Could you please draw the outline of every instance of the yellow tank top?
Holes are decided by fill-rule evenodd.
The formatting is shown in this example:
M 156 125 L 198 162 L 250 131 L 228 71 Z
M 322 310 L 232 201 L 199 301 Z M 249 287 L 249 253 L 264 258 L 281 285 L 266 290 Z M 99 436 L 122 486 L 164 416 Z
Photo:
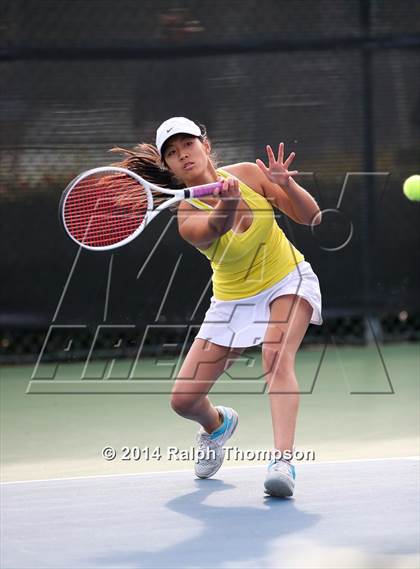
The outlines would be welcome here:
M 204 250 L 196 248 L 209 259 L 213 270 L 213 294 L 216 299 L 223 300 L 233 300 L 252 296 L 272 286 L 296 268 L 297 264 L 305 259 L 302 253 L 293 246 L 277 223 L 275 218 L 273 209 L 269 201 L 239 180 L 241 196 L 252 211 L 253 219 L 251 226 L 244 233 L 236 233 L 230 230 L 212 243 L 210 247 Z M 213 210 L 213 207 L 195 198 L 186 200 L 199 209 Z M 226 178 L 233 175 L 221 169 L 217 169 L 218 174 Z

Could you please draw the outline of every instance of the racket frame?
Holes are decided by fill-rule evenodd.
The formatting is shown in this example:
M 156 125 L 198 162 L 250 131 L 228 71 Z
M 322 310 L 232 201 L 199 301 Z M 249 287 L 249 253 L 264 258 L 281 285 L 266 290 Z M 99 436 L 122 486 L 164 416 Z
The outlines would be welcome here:
M 60 199 L 59 208 L 59 214 L 60 222 L 68 236 L 78 245 L 85 249 L 95 251 L 107 251 L 121 247 L 127 244 L 136 238 L 153 219 L 162 211 L 182 200 L 192 198 L 196 196 L 209 195 L 213 193 L 214 189 L 221 188 L 223 182 L 219 182 L 177 190 L 162 188 L 146 180 L 131 170 L 115 166 L 104 166 L 90 169 L 76 176 L 65 188 Z M 130 176 L 145 189 L 147 200 L 147 210 L 143 220 L 137 229 L 126 238 L 111 245 L 99 246 L 86 245 L 75 238 L 68 229 L 64 215 L 65 208 L 67 199 L 71 192 L 78 183 L 87 177 L 105 172 L 126 174 Z M 174 196 L 173 198 L 166 201 L 153 209 L 154 205 L 152 191 Z

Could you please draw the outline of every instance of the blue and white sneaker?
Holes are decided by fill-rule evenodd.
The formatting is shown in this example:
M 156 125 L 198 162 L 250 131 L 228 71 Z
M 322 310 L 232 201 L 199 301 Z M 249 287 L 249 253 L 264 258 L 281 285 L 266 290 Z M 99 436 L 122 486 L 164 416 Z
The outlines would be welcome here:
M 289 497 L 293 495 L 296 475 L 294 466 L 287 461 L 282 459 L 273 459 L 269 464 L 267 474 L 264 485 L 266 493 L 272 496 L 284 498 L 285 497 Z
M 216 409 L 224 416 L 224 421 L 217 430 L 210 434 L 201 427 L 197 434 L 197 440 L 195 464 L 195 473 L 198 478 L 208 478 L 215 474 L 221 467 L 225 456 L 225 450 L 223 446 L 229 438 L 233 435 L 238 423 L 238 414 L 234 409 L 217 405 Z

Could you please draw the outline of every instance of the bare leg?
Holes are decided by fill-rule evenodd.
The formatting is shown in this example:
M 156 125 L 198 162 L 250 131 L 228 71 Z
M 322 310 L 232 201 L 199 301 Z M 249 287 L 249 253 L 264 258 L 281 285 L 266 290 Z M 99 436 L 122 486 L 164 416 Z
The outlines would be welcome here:
M 263 364 L 270 400 L 275 448 L 283 452 L 288 451 L 293 452 L 296 423 L 299 404 L 299 388 L 295 373 L 295 356 L 308 327 L 312 313 L 312 307 L 306 300 L 295 295 L 285 295 L 275 299 L 270 306 L 270 320 L 263 343 Z
M 211 403 L 207 394 L 220 375 L 232 365 L 237 357 L 241 354 L 244 348 L 231 348 L 223 346 L 198 338 L 193 343 L 184 361 L 172 390 L 171 405 L 175 412 L 184 417 L 198 422 L 209 434 L 217 429 L 221 422 L 221 418 L 217 410 Z

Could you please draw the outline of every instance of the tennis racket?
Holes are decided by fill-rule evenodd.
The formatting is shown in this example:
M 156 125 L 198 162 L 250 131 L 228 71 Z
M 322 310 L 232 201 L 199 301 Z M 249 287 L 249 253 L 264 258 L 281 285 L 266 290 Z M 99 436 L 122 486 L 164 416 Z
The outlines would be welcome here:
M 214 190 L 222 187 L 222 182 L 218 182 L 179 190 L 165 189 L 147 181 L 137 174 L 124 168 L 108 166 L 95 168 L 84 172 L 72 180 L 64 191 L 60 201 L 59 214 L 64 228 L 69 237 L 80 246 L 86 249 L 98 251 L 110 250 L 123 246 L 135 239 L 161 211 L 184 199 L 195 198 L 212 194 Z M 171 199 L 161 200 L 164 196 L 156 197 L 156 193 L 170 195 Z

